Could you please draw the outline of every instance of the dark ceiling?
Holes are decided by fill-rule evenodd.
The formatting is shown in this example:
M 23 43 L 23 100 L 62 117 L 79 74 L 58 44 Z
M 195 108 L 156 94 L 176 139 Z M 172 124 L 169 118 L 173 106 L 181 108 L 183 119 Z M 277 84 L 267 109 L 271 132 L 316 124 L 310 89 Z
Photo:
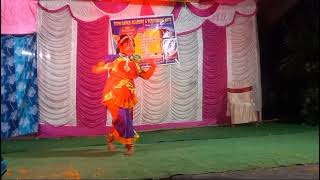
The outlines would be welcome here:
M 259 28 L 264 28 L 262 29 L 268 28 L 275 24 L 276 23 L 292 8 L 299 3 L 300 0 L 257 0 L 258 12 L 259 23 L 261 27 Z

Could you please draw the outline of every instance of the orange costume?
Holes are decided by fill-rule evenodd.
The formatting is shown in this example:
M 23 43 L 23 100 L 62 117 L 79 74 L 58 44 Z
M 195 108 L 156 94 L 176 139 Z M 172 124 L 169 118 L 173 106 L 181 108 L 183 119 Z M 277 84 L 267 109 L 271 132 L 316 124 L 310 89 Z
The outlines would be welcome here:
M 121 56 L 112 62 L 107 64 L 109 71 L 109 77 L 104 88 L 103 95 L 103 102 L 107 107 L 111 107 L 115 106 L 130 109 L 134 107 L 138 100 L 136 96 L 135 91 L 134 79 L 140 76 L 145 79 L 149 79 L 152 75 L 155 69 L 155 64 L 151 64 L 151 67 L 146 71 L 142 70 L 139 64 L 139 59 L 136 60 L 134 57 L 129 58 L 129 57 L 119 55 Z
M 139 64 L 139 60 L 132 57 L 131 58 L 124 56 L 120 56 L 111 63 L 107 64 L 109 71 L 109 76 L 105 85 L 103 93 L 103 104 L 108 108 L 111 113 L 113 121 L 113 125 L 111 133 L 109 135 L 109 139 L 111 135 L 113 139 L 123 144 L 133 144 L 134 140 L 134 137 L 123 137 L 119 131 L 115 127 L 115 121 L 122 119 L 119 115 L 120 108 L 129 110 L 132 121 L 133 119 L 133 107 L 138 101 L 135 88 L 134 79 L 138 77 L 141 77 L 145 79 L 149 79 L 152 75 L 155 69 L 155 64 L 152 64 L 150 68 L 146 71 L 142 70 Z M 136 131 L 135 133 L 136 137 L 137 135 Z
M 109 76 L 106 82 L 103 92 L 103 103 L 107 108 L 110 112 L 112 116 L 112 126 L 111 131 L 106 136 L 109 150 L 114 152 L 115 146 L 111 143 L 115 140 L 122 144 L 124 144 L 128 150 L 126 154 L 131 155 L 133 151 L 134 140 L 139 136 L 134 130 L 133 123 L 133 107 L 138 101 L 135 90 L 134 78 L 141 77 L 145 79 L 149 79 L 155 71 L 156 66 L 157 65 L 153 62 L 147 71 L 143 70 L 140 66 L 140 57 L 136 55 L 137 56 L 132 56 L 134 51 L 134 43 L 132 38 L 126 35 L 122 35 L 118 44 L 120 50 L 119 57 L 112 62 L 106 64 L 102 63 L 94 68 L 95 73 L 106 69 L 109 73 Z

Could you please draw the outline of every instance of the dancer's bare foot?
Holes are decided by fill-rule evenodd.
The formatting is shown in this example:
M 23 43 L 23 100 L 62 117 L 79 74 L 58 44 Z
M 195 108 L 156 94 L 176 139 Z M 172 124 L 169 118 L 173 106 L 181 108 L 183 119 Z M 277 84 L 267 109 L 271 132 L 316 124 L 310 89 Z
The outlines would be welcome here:
M 134 146 L 132 145 L 126 145 L 126 148 L 127 150 L 124 154 L 128 156 L 130 156 L 134 154 Z
M 108 151 L 113 152 L 117 151 L 116 150 L 116 148 L 114 144 L 110 143 L 108 143 L 107 146 Z

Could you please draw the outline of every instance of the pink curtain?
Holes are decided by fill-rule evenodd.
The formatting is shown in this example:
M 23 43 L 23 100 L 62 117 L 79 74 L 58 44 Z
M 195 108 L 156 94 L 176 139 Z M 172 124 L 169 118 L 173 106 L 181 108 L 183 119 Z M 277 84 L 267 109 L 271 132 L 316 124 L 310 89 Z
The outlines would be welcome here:
M 92 127 L 93 128 L 104 126 L 106 125 L 106 116 L 107 111 L 101 103 L 102 97 L 102 92 L 106 78 L 106 73 L 97 75 L 97 74 L 92 73 L 91 68 L 98 62 L 104 59 L 107 53 L 108 47 L 108 43 L 109 17 L 105 16 L 95 21 L 87 22 L 78 21 L 77 63 L 77 78 L 76 93 L 77 114 L 78 126 Z
M 117 2 L 112 2 L 111 0 L 109 1 L 93 1 L 94 4 L 100 9 L 107 13 L 117 13 L 123 11 L 129 4 L 130 3 L 119 2 L 121 1 Z
M 40 124 L 39 127 L 39 133 L 37 133 L 37 136 L 41 138 L 51 138 L 66 137 L 70 137 L 89 136 L 97 136 L 105 134 L 107 131 L 107 127 L 105 126 L 101 126 L 93 128 L 87 127 L 79 127 L 69 126 L 55 127 L 51 125 L 47 124 Z
M 225 27 L 219 27 L 207 20 L 202 26 L 203 36 L 203 50 L 204 48 L 203 59 L 203 121 L 209 121 L 213 124 L 222 124 L 227 123 L 226 115 L 227 105 L 227 56 L 226 31 Z
M 37 3 L 39 3 L 35 0 L 1 0 L 1 34 L 28 34 L 36 32 L 36 28 L 37 8 Z
M 182 7 L 182 3 L 176 3 L 171 13 L 172 14 L 173 14 L 175 22 L 176 20 L 177 19 Z

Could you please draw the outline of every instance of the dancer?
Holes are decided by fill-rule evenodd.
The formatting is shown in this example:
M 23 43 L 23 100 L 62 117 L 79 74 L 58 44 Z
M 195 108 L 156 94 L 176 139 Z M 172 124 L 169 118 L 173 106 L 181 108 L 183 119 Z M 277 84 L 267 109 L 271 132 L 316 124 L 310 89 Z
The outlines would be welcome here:
M 125 145 L 126 149 L 125 155 L 132 155 L 134 152 L 134 142 L 139 136 L 134 129 L 133 124 L 133 107 L 138 101 L 136 96 L 134 78 L 141 77 L 145 79 L 149 79 L 155 71 L 156 65 L 154 61 L 150 62 L 150 66 L 148 70 L 143 70 L 140 65 L 140 56 L 134 54 L 135 48 L 134 39 L 130 36 L 125 34 L 120 36 L 117 45 L 118 47 L 117 52 L 120 56 L 112 62 L 106 64 L 102 61 L 93 67 L 93 72 L 98 73 L 105 71 L 109 71 L 109 76 L 106 82 L 103 93 L 103 103 L 112 115 L 112 125 L 111 132 L 106 134 L 107 147 L 109 151 L 116 151 L 116 148 L 113 143 L 115 141 Z

